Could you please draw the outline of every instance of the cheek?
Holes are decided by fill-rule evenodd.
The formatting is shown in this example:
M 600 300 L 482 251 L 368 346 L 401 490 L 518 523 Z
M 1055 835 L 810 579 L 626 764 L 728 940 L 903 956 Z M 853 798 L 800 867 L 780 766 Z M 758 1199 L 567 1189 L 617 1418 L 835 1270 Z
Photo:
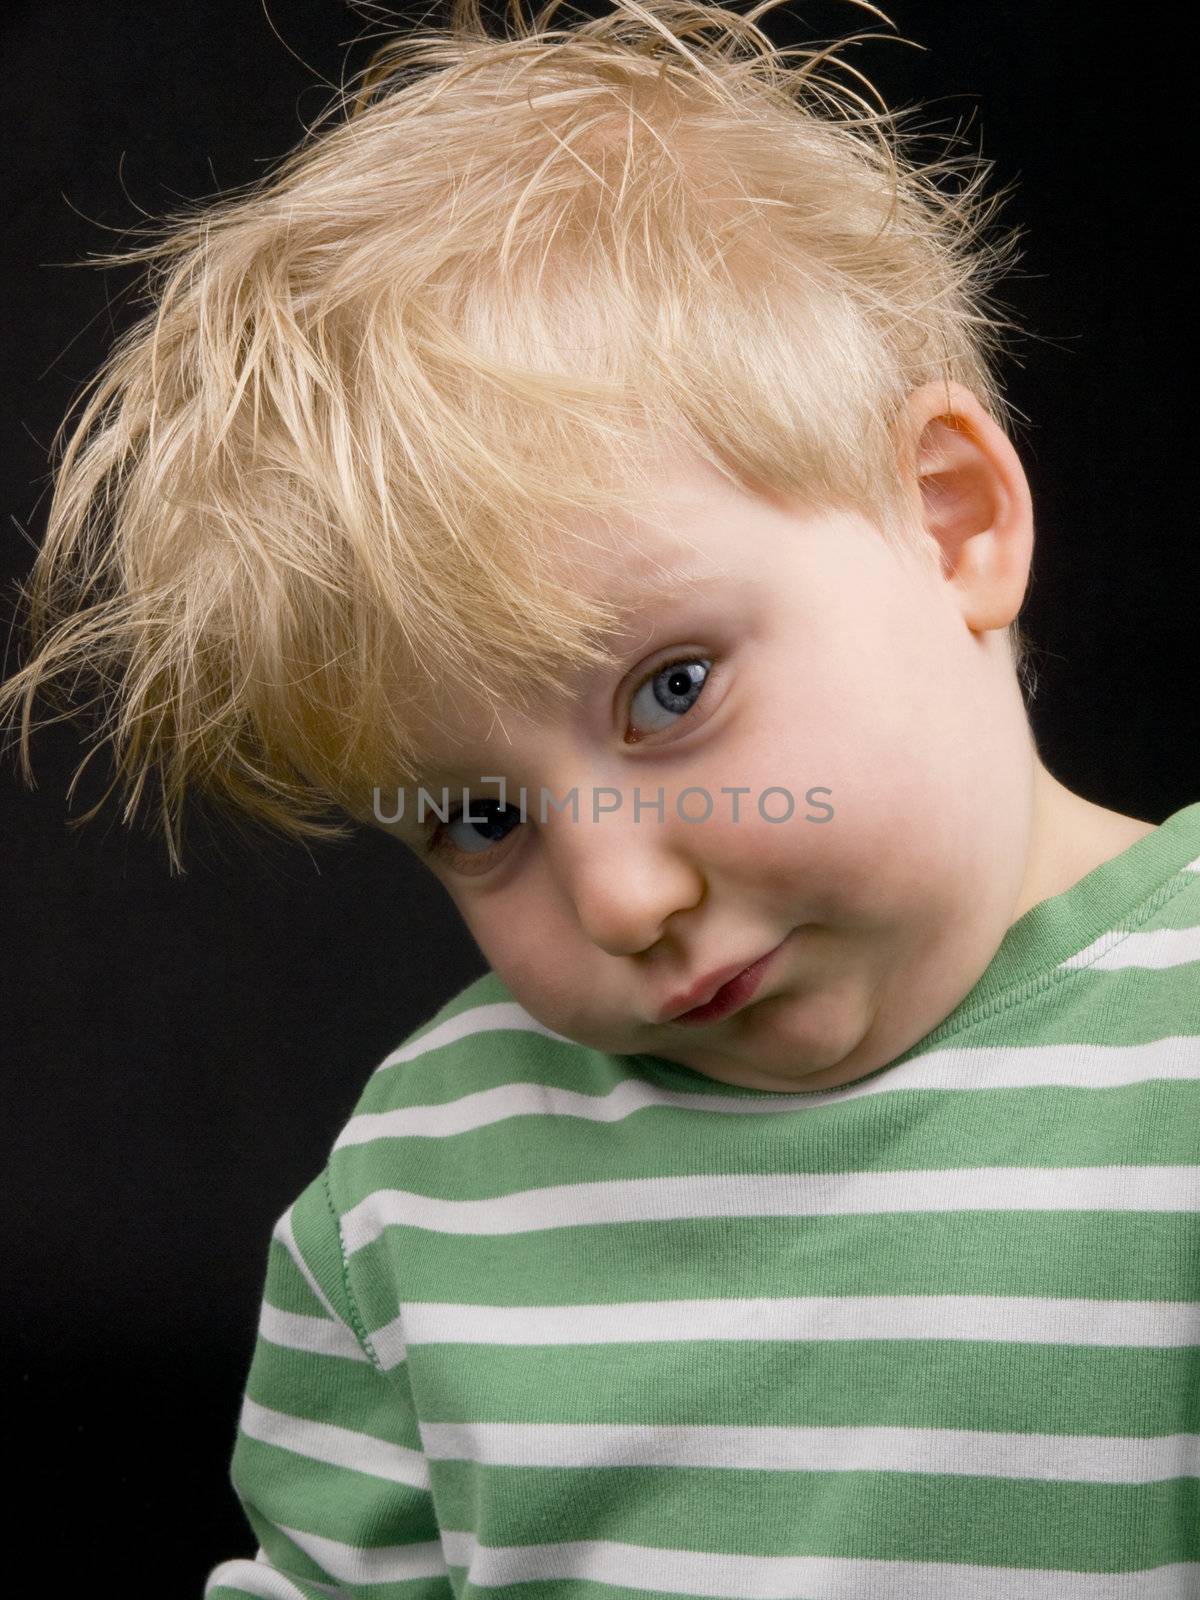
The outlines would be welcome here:
M 729 852 L 739 852 L 769 896 L 772 890 L 810 920 L 881 927 L 939 900 L 945 878 L 963 871 L 963 842 L 971 827 L 956 786 L 963 757 L 961 722 L 947 721 L 946 692 L 931 661 L 902 644 L 887 648 L 888 629 L 873 631 L 874 647 L 857 649 L 802 682 L 801 691 L 776 702 L 778 736 L 759 737 L 757 753 L 745 752 L 742 763 L 755 792 L 743 800 L 743 824 L 725 829 Z M 757 814 L 756 795 L 769 786 L 787 787 L 796 809 L 787 822 L 767 823 Z M 770 794 L 764 805 L 771 817 L 787 812 L 784 797 Z
M 468 901 L 457 903 L 460 914 L 492 971 L 524 1007 L 551 1028 L 568 1034 L 573 1008 L 578 1005 L 579 942 L 548 932 L 548 900 L 531 896 L 523 900 L 515 891 L 497 898 L 494 906 L 481 899 L 473 905 Z

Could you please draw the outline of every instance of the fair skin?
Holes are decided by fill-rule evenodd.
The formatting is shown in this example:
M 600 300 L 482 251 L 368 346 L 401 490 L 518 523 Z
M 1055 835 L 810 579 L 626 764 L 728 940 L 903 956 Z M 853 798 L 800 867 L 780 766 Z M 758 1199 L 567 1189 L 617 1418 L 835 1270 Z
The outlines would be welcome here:
M 505 775 L 510 812 L 499 829 L 452 823 L 427 863 L 449 892 L 488 963 L 530 1015 L 564 1036 L 608 1053 L 657 1055 L 729 1084 L 775 1092 L 833 1089 L 884 1066 L 932 1030 L 975 985 L 1013 922 L 1152 830 L 1153 825 L 1100 807 L 1065 789 L 1040 762 L 1003 634 L 1024 600 L 1034 541 L 1029 484 L 1010 441 L 965 387 L 935 382 L 910 395 L 908 414 L 920 443 L 911 506 L 941 551 L 941 573 L 899 558 L 870 523 L 846 511 L 818 511 L 736 489 L 693 454 L 665 460 L 655 518 L 596 546 L 595 592 L 634 605 L 647 575 L 680 574 L 667 599 L 633 612 L 619 668 L 584 675 L 582 697 L 539 716 L 490 715 L 478 698 L 457 689 L 440 709 L 437 787 L 470 785 L 472 816 L 498 792 L 482 775 Z M 669 999 L 735 959 L 751 960 L 780 946 L 750 1004 L 722 1020 L 691 1028 L 660 1019 Z M 787 788 L 796 799 L 790 821 L 765 821 L 756 799 L 767 788 Z M 704 822 L 681 820 L 674 801 L 689 786 L 706 790 L 714 809 Z M 604 785 L 621 792 L 622 807 L 592 820 L 592 792 Z M 561 800 L 576 787 L 581 811 L 536 811 L 542 788 Z M 529 821 L 516 818 L 518 786 L 527 787 Z M 388 830 L 414 844 L 412 816 Z M 743 788 L 737 822 L 725 787 Z M 765 802 L 768 817 L 787 809 L 778 794 Z M 682 808 L 695 817 L 705 806 L 694 794 Z M 649 806 L 663 787 L 663 821 Z

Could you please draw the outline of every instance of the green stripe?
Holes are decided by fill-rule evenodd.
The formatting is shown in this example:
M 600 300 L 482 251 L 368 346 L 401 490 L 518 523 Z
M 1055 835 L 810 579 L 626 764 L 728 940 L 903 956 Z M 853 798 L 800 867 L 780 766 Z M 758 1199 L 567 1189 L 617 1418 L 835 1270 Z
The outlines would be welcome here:
M 731 1426 L 944 1428 L 1010 1433 L 1048 1433 L 1132 1437 L 1200 1430 L 1200 1394 L 1195 1383 L 1195 1354 L 1187 1350 L 888 1340 L 639 1343 L 525 1347 L 477 1344 L 422 1346 L 409 1359 L 420 1363 L 418 1390 L 424 1421 Z
M 1041 1567 L 1075 1572 L 1111 1572 L 1200 1557 L 1194 1480 L 1134 1487 L 897 1473 L 805 1473 L 624 1467 L 605 1471 L 486 1467 L 441 1461 L 439 1516 L 447 1527 L 471 1528 L 481 1503 L 489 1509 L 480 1539 L 491 1544 L 532 1544 L 576 1540 L 583 1525 L 593 1536 L 636 1545 L 765 1556 L 820 1556 Z

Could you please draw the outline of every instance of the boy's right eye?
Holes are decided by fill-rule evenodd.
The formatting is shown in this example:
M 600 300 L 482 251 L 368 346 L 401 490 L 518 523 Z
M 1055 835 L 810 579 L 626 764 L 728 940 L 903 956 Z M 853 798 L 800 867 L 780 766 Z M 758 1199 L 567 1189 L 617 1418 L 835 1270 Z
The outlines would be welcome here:
M 428 846 L 428 854 L 446 854 L 457 870 L 471 872 L 473 862 L 478 862 L 477 870 L 484 865 L 484 859 L 490 865 L 498 850 L 522 820 L 519 807 L 507 804 L 501 805 L 497 798 L 472 798 L 469 805 L 470 821 L 465 820 L 467 813 L 462 807 L 453 808 L 445 821 L 436 824 Z

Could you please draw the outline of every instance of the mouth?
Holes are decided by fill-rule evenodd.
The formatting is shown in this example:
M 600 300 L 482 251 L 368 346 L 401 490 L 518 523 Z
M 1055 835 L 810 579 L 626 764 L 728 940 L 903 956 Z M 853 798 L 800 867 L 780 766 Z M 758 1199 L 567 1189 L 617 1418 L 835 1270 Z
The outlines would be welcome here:
M 733 1013 L 749 1002 L 763 979 L 769 965 L 782 945 L 776 947 L 730 979 L 705 1003 L 669 1019 L 670 1024 L 693 1026 L 716 1022 Z

